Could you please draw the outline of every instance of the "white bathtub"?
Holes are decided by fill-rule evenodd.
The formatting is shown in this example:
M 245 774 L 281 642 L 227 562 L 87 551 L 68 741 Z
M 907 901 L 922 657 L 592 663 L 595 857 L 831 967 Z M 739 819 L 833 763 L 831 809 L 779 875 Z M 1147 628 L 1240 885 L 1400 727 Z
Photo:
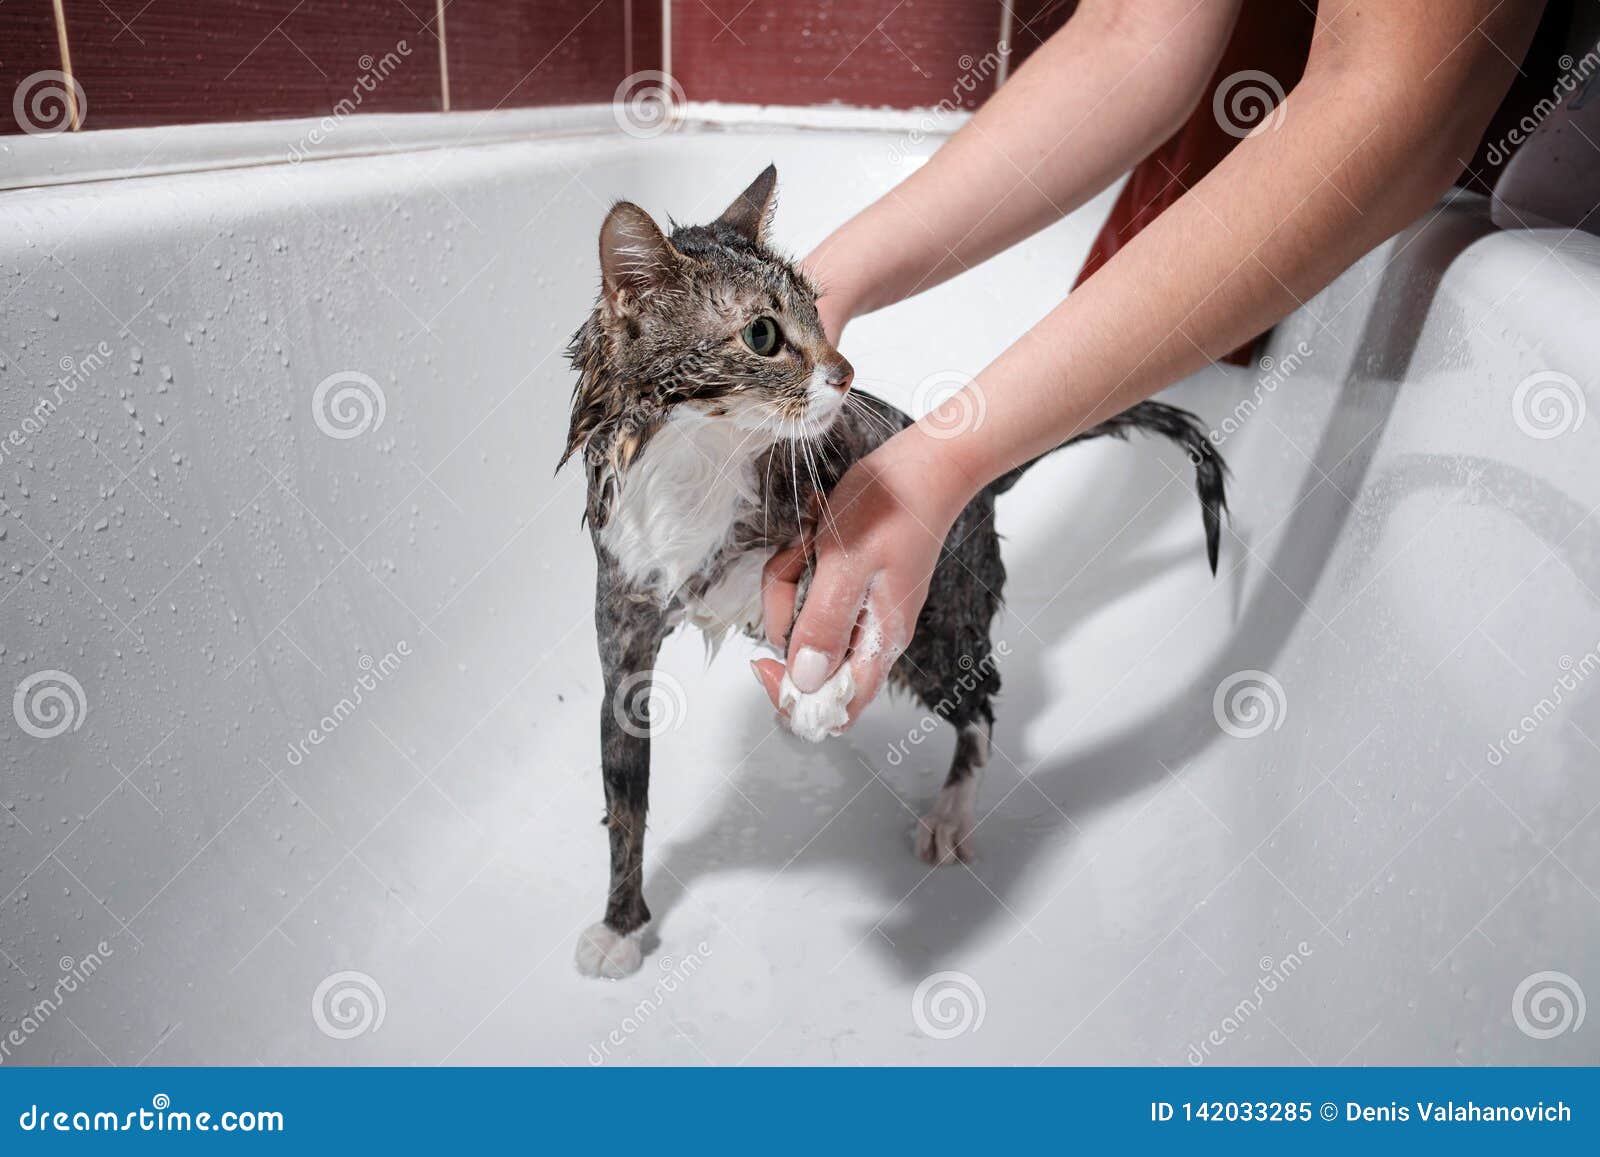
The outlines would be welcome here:
M 1600 995 L 1600 560 L 1598 416 L 1554 438 L 1518 409 L 1546 387 L 1600 405 L 1600 242 L 1580 234 L 1491 232 L 1479 202 L 1457 202 L 1371 256 L 1275 332 L 1272 371 L 1209 371 L 1169 392 L 1223 434 L 1234 518 L 1217 579 L 1207 573 L 1187 463 L 1157 443 L 1083 446 L 1042 465 L 1002 503 L 1010 604 L 997 629 L 1005 688 L 973 868 L 928 872 L 909 850 L 913 819 L 935 795 L 950 749 L 908 702 L 881 702 L 846 739 L 812 748 L 776 731 L 737 641 L 707 671 L 698 637 L 672 639 L 662 664 L 683 686 L 675 723 L 657 740 L 647 883 L 656 961 L 623 983 L 582 980 L 570 963 L 576 933 L 600 914 L 606 878 L 596 724 L 601 696 L 578 474 L 554 475 L 571 379 L 560 350 L 592 300 L 598 221 L 619 195 L 682 221 L 709 217 L 771 159 L 782 174 L 778 237 L 798 253 L 900 176 L 894 134 L 690 128 L 653 141 L 594 135 L 72 184 L 0 193 L 0 436 L 0 593 L 0 691 L 51 671 L 70 716 L 27 715 L 36 680 L 0 732 L 0 1063 L 1595 1063 L 1600 1034 L 1575 1031 L 1551 993 Z M 1013 254 L 851 329 L 844 345 L 864 384 L 903 404 L 930 373 L 976 370 L 1060 298 L 1108 204 L 1103 198 Z M 353 437 L 328 437 L 313 419 L 317 384 L 347 370 L 378 384 L 383 423 Z M 1217 722 L 1217 688 L 1263 671 L 1267 716 Z

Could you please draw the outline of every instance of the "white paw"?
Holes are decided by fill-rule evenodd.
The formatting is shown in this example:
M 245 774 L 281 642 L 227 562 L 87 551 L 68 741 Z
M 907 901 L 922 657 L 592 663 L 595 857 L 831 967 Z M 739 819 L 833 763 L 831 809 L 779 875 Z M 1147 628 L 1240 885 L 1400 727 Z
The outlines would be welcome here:
M 927 863 L 940 866 L 972 860 L 971 832 L 974 826 L 975 779 L 969 778 L 961 783 L 943 788 L 934 808 L 918 821 L 915 836 L 915 849 L 918 856 Z
M 624 936 L 602 923 L 593 924 L 581 934 L 576 947 L 575 960 L 579 972 L 586 976 L 616 979 L 631 975 L 639 969 L 642 961 L 639 931 Z

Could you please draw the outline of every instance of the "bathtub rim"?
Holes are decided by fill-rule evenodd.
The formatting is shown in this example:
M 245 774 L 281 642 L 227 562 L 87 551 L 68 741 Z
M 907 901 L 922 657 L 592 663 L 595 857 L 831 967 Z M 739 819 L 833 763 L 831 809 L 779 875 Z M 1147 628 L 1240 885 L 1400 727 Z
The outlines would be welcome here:
M 356 115 L 342 121 L 333 116 L 97 130 L 52 135 L 0 137 L 0 191 L 202 171 L 496 144 L 519 141 L 590 136 L 612 140 L 627 140 L 612 102 L 442 113 Z M 803 129 L 901 134 L 911 140 L 948 136 L 971 115 L 931 107 L 907 110 L 845 106 L 791 107 L 689 101 L 680 108 L 667 132 Z M 639 133 L 639 140 L 665 134 Z

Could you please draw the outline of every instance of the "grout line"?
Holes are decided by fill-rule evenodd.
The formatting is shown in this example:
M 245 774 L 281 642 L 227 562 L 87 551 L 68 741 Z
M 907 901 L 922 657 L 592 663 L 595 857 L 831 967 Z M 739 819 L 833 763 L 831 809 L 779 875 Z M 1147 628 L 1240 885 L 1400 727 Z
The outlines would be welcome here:
M 667 80 L 667 87 L 670 92 L 673 75 L 672 44 L 672 0 L 662 0 L 662 24 L 661 71 Z
M 82 127 L 82 118 L 76 97 L 77 85 L 75 81 L 71 61 L 67 25 L 64 10 L 64 0 L 53 0 L 54 21 L 56 29 L 61 68 L 66 80 L 66 95 L 72 132 L 80 131 Z
M 1000 62 L 995 75 L 995 90 L 1004 85 L 1009 77 L 1011 50 L 1011 42 L 1014 31 L 1014 13 L 1010 0 L 1000 0 L 1001 14 L 997 45 Z
M 451 109 L 446 23 L 446 0 L 436 0 L 437 37 L 439 45 L 442 111 L 448 113 Z

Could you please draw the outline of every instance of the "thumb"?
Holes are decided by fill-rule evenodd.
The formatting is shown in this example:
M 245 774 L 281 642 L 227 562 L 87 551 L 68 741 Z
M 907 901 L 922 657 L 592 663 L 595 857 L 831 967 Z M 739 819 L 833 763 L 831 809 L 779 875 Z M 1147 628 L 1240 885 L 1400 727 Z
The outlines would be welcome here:
M 784 671 L 783 665 L 773 658 L 762 658 L 751 661 L 751 667 L 756 677 L 772 702 L 775 709 L 781 710 L 780 703 L 780 687 Z

